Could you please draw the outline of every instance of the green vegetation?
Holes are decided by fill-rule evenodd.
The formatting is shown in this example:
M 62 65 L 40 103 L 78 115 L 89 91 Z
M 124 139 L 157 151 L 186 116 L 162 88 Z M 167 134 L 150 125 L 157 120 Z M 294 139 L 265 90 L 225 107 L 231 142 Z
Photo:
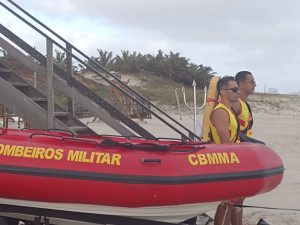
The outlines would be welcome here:
M 134 51 L 132 53 L 127 50 L 120 51 L 122 54 L 114 57 L 112 52 L 110 52 L 98 49 L 98 56 L 91 56 L 92 61 L 86 61 L 87 64 L 100 71 L 102 70 L 99 66 L 95 65 L 93 61 L 98 63 L 108 70 L 127 74 L 130 73 L 139 73 L 144 72 L 147 74 L 164 78 L 169 80 L 178 82 L 185 85 L 190 85 L 194 79 L 198 85 L 198 88 L 203 89 L 208 83 L 211 78 L 215 73 L 211 67 L 202 65 L 203 64 L 198 65 L 190 62 L 188 58 L 181 56 L 180 53 L 175 53 L 171 51 L 167 54 L 160 50 L 156 55 L 147 54 L 143 55 Z M 82 73 L 91 71 L 88 66 L 78 65 L 77 69 Z M 56 61 L 58 65 L 60 65 L 62 53 L 56 52 Z
M 205 86 L 207 86 L 211 78 L 215 73 L 211 67 L 197 64 L 191 63 L 189 59 L 171 51 L 167 54 L 160 50 L 154 55 L 149 54 L 143 55 L 134 51 L 132 53 L 127 50 L 121 51 L 121 55 L 113 56 L 113 53 L 101 49 L 97 49 L 99 55 L 90 57 L 93 61 L 85 61 L 88 65 L 100 71 L 102 71 L 101 67 L 95 65 L 94 61 L 98 63 L 108 70 L 118 72 L 123 74 L 135 76 L 146 82 L 143 85 L 134 89 L 150 100 L 159 104 L 177 105 L 174 89 L 177 89 L 179 100 L 182 105 L 183 103 L 183 95 L 181 91 L 182 86 L 184 86 L 186 90 L 186 97 L 189 104 L 193 104 L 193 92 L 192 83 L 194 79 L 197 84 L 197 101 L 203 101 L 203 90 Z M 108 97 L 110 88 L 104 86 L 100 84 L 84 78 L 80 78 L 82 82 L 83 82 L 99 95 L 105 98 Z M 60 68 L 65 69 L 66 67 L 65 53 L 56 50 L 54 61 Z M 73 66 L 73 69 L 81 73 L 92 72 L 90 68 L 82 65 Z
M 159 105 L 168 105 L 175 106 L 177 105 L 175 93 L 175 88 L 177 91 L 180 103 L 182 106 L 184 103 L 182 91 L 182 87 L 186 88 L 185 89 L 186 95 L 186 101 L 191 107 L 193 103 L 193 91 L 192 82 L 188 85 L 184 85 L 180 83 L 174 81 L 170 81 L 161 77 L 153 76 L 149 76 L 149 78 L 145 80 L 144 85 L 140 86 L 134 87 L 135 90 L 140 93 L 151 101 L 156 103 Z M 204 94 L 203 90 L 197 89 L 196 93 L 197 97 L 197 102 L 199 106 L 203 102 Z M 141 75 L 143 73 L 136 75 L 135 76 Z
M 144 55 L 136 52 L 122 51 L 122 54 L 114 57 L 112 52 L 104 51 L 98 48 L 98 56 L 91 56 L 91 59 L 97 62 L 109 71 L 113 71 L 128 75 L 134 76 L 143 81 L 143 85 L 134 87 L 135 90 L 151 101 L 161 105 L 171 105 L 176 106 L 175 90 L 176 88 L 181 105 L 183 105 L 183 95 L 181 91 L 183 85 L 186 90 L 187 103 L 192 106 L 193 102 L 193 94 L 192 81 L 195 80 L 197 84 L 197 102 L 203 101 L 203 89 L 208 83 L 214 73 L 210 67 L 191 63 L 187 58 L 180 55 L 180 53 L 173 53 L 172 51 L 168 54 L 163 53 L 160 49 L 156 55 Z M 74 72 L 82 72 L 75 76 L 86 86 L 105 99 L 109 98 L 111 88 L 95 82 L 80 75 L 81 73 L 90 72 L 89 68 L 81 65 L 73 65 Z M 31 83 L 33 82 L 32 71 L 16 61 L 10 58 L 6 51 L 0 48 L 1 52 L 2 58 L 11 65 L 13 69 L 24 75 L 24 78 Z M 54 59 L 54 63 L 64 70 L 66 70 L 66 53 L 61 51 L 55 50 Z M 67 103 L 67 99 L 63 94 L 57 91 L 55 98 L 60 106 L 65 108 Z M 38 76 L 38 83 L 39 89 L 46 94 L 46 82 L 45 77 Z M 97 68 L 91 60 L 86 63 L 101 71 L 101 68 Z

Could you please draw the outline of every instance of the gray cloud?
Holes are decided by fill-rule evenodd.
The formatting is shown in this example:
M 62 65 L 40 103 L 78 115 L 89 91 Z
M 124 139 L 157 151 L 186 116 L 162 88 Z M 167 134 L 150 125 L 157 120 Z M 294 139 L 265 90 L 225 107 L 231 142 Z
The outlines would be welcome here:
M 233 74 L 242 69 L 253 70 L 259 83 L 258 87 L 261 91 L 265 82 L 283 92 L 299 91 L 300 87 L 294 82 L 288 81 L 285 85 L 281 77 L 285 74 L 289 80 L 298 79 L 297 65 L 300 57 L 300 34 L 299 30 L 300 18 L 298 11 L 300 7 L 300 1 L 294 0 L 287 1 L 273 0 L 225 0 L 141 0 L 112 0 L 108 1 L 100 0 L 42 0 L 14 0 L 35 15 L 42 15 L 52 19 L 72 22 L 83 17 L 90 21 L 98 22 L 99 26 L 104 24 L 112 29 L 118 30 L 115 37 L 102 41 L 104 47 L 112 47 L 106 50 L 126 49 L 139 51 L 144 53 L 155 52 L 159 49 L 177 51 L 190 58 L 192 62 L 209 65 L 220 74 Z M 82 44 L 77 40 L 73 40 L 86 48 L 90 47 Z M 99 44 L 93 48 L 100 48 Z

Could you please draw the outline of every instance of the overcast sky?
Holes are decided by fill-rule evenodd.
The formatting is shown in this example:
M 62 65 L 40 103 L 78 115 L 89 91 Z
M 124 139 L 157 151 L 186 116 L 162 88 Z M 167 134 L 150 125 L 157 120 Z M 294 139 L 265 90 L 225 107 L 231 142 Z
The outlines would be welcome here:
M 214 71 L 220 75 L 234 75 L 241 70 L 250 70 L 257 80 L 257 91 L 262 92 L 271 88 L 275 88 L 281 93 L 300 92 L 300 73 L 298 67 L 300 60 L 300 0 L 294 0 L 283 1 L 279 0 L 14 0 L 20 5 L 76 46 L 89 55 L 97 55 L 96 49 L 111 51 L 116 55 L 122 50 L 136 51 L 145 54 L 149 53 L 154 54 L 160 49 L 166 53 L 172 52 L 180 52 L 182 56 L 189 58 L 191 62 L 211 66 Z M 36 39 L 32 33 L 26 29 L 24 24 L 15 20 L 0 7 L 0 20 L 3 25 L 25 37 L 28 42 L 36 46 L 43 45 L 43 41 Z M 7 0 L 0 0 L 5 4 Z

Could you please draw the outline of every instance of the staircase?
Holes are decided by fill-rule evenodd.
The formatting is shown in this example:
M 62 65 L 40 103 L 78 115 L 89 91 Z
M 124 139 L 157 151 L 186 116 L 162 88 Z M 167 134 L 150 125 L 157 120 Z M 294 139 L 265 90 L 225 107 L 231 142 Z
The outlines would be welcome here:
M 0 61 L 0 91 L 1 89 L 0 102 L 11 110 L 13 110 L 15 114 L 22 118 L 34 128 L 43 129 L 47 128 L 47 116 L 48 98 L 42 93 L 27 82 L 4 65 L 4 63 Z M 54 120 L 55 128 L 60 129 L 69 130 L 73 133 L 86 134 L 97 134 L 81 122 L 75 118 L 68 112 L 64 110 L 56 104 L 54 106 Z
M 200 139 L 191 131 L 179 123 L 157 107 L 141 95 L 129 87 L 118 78 L 112 74 L 103 67 L 67 41 L 11 0 L 7 0 L 8 3 L 0 2 L 0 6 L 20 20 L 20 23 L 24 23 L 45 38 L 47 51 L 44 55 L 8 29 L 2 24 L 0 24 L 0 47 L 6 50 L 10 54 L 8 55 L 32 70 L 32 71 L 48 80 L 48 90 L 47 94 L 34 87 L 24 79 L 22 74 L 13 70 L 4 60 L 0 61 L 0 104 L 3 104 L 18 116 L 30 123 L 32 128 L 47 129 L 64 129 L 75 133 L 90 134 L 96 133 L 73 116 L 72 99 L 75 99 L 78 104 L 86 109 L 120 134 L 124 136 L 140 136 L 146 139 L 155 139 L 156 137 L 118 109 L 118 108 L 95 93 L 72 75 L 72 66 L 75 61 L 88 68 L 129 99 L 139 106 L 143 108 L 153 116 L 159 119 L 167 128 L 176 132 L 181 139 L 187 140 Z M 53 47 L 58 48 L 66 52 L 67 69 L 63 70 L 53 62 Z M 64 94 L 68 99 L 68 109 L 64 110 L 55 103 L 55 99 L 51 97 L 54 91 L 54 87 Z M 93 64 L 86 64 L 87 60 Z M 39 25 L 33 25 L 32 21 Z M 50 34 L 46 35 L 45 30 Z M 58 44 L 57 38 L 61 41 Z

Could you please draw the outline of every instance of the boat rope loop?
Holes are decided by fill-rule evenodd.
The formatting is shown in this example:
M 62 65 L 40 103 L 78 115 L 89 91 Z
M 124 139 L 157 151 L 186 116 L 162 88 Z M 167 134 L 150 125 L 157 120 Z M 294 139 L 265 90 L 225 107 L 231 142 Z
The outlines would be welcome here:
M 243 205 L 235 204 L 225 203 L 225 204 L 236 207 L 245 208 L 256 208 L 263 209 L 278 210 L 293 211 L 295 211 L 300 212 L 300 209 L 292 208 L 287 208 L 271 207 L 259 206 L 247 205 Z
M 194 152 L 199 150 L 205 148 L 205 146 L 194 145 L 184 144 L 174 144 L 164 145 L 153 143 L 144 143 L 134 144 L 130 142 L 124 143 L 119 142 L 111 139 L 105 139 L 100 143 L 97 145 L 102 145 L 120 147 L 124 147 L 128 149 L 137 150 L 142 150 L 161 151 L 168 151 L 180 153 L 189 152 Z M 176 146 L 184 146 L 186 145 L 187 147 L 187 149 L 176 149 Z

